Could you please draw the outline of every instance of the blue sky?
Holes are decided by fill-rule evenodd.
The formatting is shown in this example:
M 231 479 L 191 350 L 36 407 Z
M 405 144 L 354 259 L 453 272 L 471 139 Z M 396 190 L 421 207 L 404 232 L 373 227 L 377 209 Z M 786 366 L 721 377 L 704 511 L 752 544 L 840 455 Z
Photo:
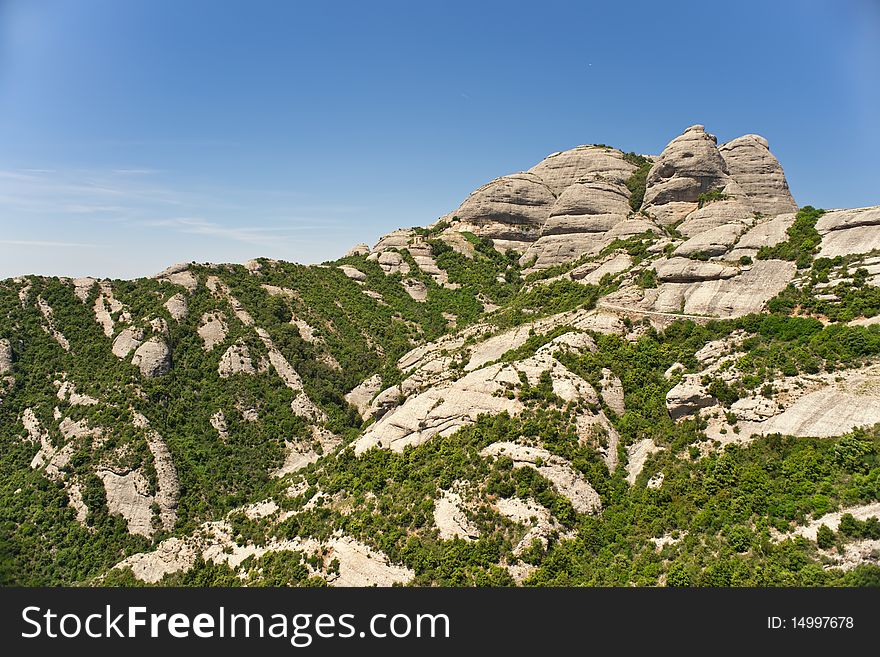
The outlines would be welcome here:
M 701 122 L 722 141 L 750 132 L 763 134 L 783 164 L 797 202 L 822 207 L 853 207 L 880 203 L 880 4 L 879 0 L 692 2 L 370 2 L 289 2 L 257 0 L 0 0 L 0 277 L 29 273 L 126 277 L 148 275 L 178 261 L 238 262 L 261 256 L 311 263 L 339 257 L 350 247 L 401 226 L 425 225 L 455 207 L 473 189 L 496 176 L 527 168 L 552 151 L 595 142 L 655 154 L 687 126 Z

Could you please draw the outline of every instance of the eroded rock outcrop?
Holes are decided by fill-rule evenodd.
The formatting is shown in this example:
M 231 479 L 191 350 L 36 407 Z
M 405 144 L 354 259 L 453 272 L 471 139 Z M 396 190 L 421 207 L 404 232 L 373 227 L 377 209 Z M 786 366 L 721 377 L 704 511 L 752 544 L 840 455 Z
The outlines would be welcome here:
M 555 196 L 546 183 L 536 173 L 520 173 L 498 178 L 474 191 L 452 215 L 460 219 L 455 228 L 459 230 L 467 230 L 494 240 L 500 249 L 512 248 L 524 252 L 529 244 L 537 239 L 555 201 Z
M 648 173 L 643 207 L 663 224 L 671 224 L 683 218 L 687 213 L 696 209 L 700 195 L 716 189 L 724 189 L 729 179 L 727 164 L 717 148 L 717 139 L 706 132 L 703 125 L 695 125 L 690 127 L 681 135 L 668 144 Z
M 817 231 L 822 235 L 822 239 L 819 256 L 829 258 L 869 252 L 880 249 L 880 206 L 869 207 L 828 212 L 818 219 L 816 226 Z
M 132 364 L 139 368 L 144 377 L 153 378 L 166 374 L 171 370 L 171 351 L 166 342 L 160 338 L 154 336 L 142 344 L 136 349 L 132 360 Z
M 602 507 L 599 495 L 579 472 L 575 471 L 569 462 L 543 449 L 509 442 L 499 442 L 491 445 L 482 450 L 481 455 L 485 457 L 508 457 L 512 459 L 514 467 L 531 467 L 551 482 L 559 493 L 570 500 L 575 510 L 581 513 L 598 513 Z
M 225 315 L 219 311 L 203 314 L 197 332 L 204 344 L 204 349 L 209 352 L 216 346 L 224 341 L 228 332 Z
M 759 135 L 749 134 L 729 141 L 718 148 L 727 166 L 729 174 L 743 191 L 753 209 L 767 216 L 797 212 L 797 207 L 791 194 L 782 167 L 774 155 L 770 152 L 767 140 Z
M 249 349 L 245 344 L 237 343 L 229 347 L 224 353 L 220 360 L 218 367 L 218 372 L 221 377 L 227 378 L 236 374 L 254 374 L 256 371 L 252 361 Z
M 0 340 L 0 375 L 6 374 L 7 372 L 11 371 L 13 364 L 13 357 L 11 344 L 9 340 L 4 338 Z

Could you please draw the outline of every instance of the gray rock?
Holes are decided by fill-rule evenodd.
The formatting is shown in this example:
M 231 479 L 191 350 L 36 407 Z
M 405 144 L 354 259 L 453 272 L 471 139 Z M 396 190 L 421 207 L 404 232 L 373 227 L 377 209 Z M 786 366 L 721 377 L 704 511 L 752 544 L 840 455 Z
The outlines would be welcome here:
M 537 174 L 555 196 L 560 196 L 566 188 L 585 178 L 600 174 L 611 183 L 623 184 L 637 167 L 623 160 L 623 154 L 615 149 L 588 145 L 552 154 L 530 169 L 528 173 Z
M 381 376 L 376 374 L 361 383 L 345 395 L 345 400 L 357 408 L 359 415 L 366 418 L 372 400 L 381 389 Z
M 365 273 L 354 267 L 349 265 L 340 265 L 339 268 L 347 277 L 353 280 L 362 282 L 366 280 L 367 277 Z
M 10 341 L 5 338 L 0 340 L 0 375 L 4 374 L 11 370 L 13 365 L 12 350 Z
M 215 312 L 203 314 L 197 332 L 203 341 L 205 351 L 210 351 L 217 345 L 223 342 L 226 338 L 228 328 L 225 319 L 225 315 L 220 311 L 213 311 Z
M 182 293 L 177 293 L 169 298 L 165 303 L 164 306 L 174 320 L 179 322 L 186 317 L 188 310 L 188 303 L 186 298 Z
M 689 213 L 683 223 L 676 228 L 684 237 L 693 237 L 705 231 L 732 224 L 740 224 L 744 227 L 754 224 L 754 213 L 750 206 L 744 204 L 738 199 L 729 199 L 710 203 Z
M 361 243 L 354 246 L 346 253 L 346 257 L 356 256 L 361 255 L 368 255 L 371 251 L 370 246 L 364 243 Z
M 228 348 L 221 358 L 218 367 L 218 372 L 222 378 L 227 378 L 236 374 L 254 374 L 256 370 L 251 359 L 250 352 L 246 345 L 238 343 Z
M 713 405 L 716 401 L 705 389 L 701 384 L 699 374 L 690 374 L 683 377 L 682 381 L 671 389 L 666 396 L 667 409 L 672 419 L 677 420 L 694 414 L 699 410 Z
M 371 252 L 378 253 L 391 249 L 401 249 L 406 248 L 414 234 L 413 229 L 398 229 L 378 239 L 379 240 Z
M 425 302 L 428 295 L 428 290 L 426 285 L 421 281 L 409 278 L 411 279 L 404 279 L 401 283 L 408 295 L 414 300 L 418 302 Z
M 666 147 L 649 172 L 646 183 L 646 191 L 643 206 L 650 213 L 655 213 L 654 208 L 670 203 L 696 203 L 701 193 L 725 187 L 729 180 L 727 166 L 716 145 L 715 137 L 706 133 L 702 125 L 696 125 L 689 128 Z
M 167 344 L 161 339 L 157 337 L 153 337 L 139 346 L 135 352 L 132 360 L 132 364 L 139 368 L 144 376 L 148 378 L 152 378 L 166 374 L 171 369 L 171 352 Z
M 498 178 L 474 191 L 453 214 L 458 217 L 459 223 L 455 228 L 459 230 L 469 230 L 482 236 L 518 244 L 536 241 L 556 199 L 550 189 L 539 176 L 533 173 L 520 173 Z M 527 244 L 522 244 L 519 249 L 524 251 Z
M 880 248 L 880 206 L 828 212 L 818 219 L 816 227 L 822 238 L 820 256 L 831 258 L 841 255 L 847 255 L 871 252 Z
M 481 451 L 481 455 L 485 457 L 492 456 L 496 457 L 505 456 L 512 458 L 514 467 L 531 467 L 551 482 L 556 490 L 571 501 L 575 510 L 581 513 L 599 513 L 602 508 L 600 497 L 587 480 L 564 459 L 541 448 L 527 446 L 509 442 L 499 442 L 488 446 Z
M 129 327 L 122 330 L 114 340 L 112 346 L 112 353 L 121 359 L 125 358 L 133 351 L 140 347 L 143 342 L 144 336 L 144 332 L 142 328 Z
M 698 233 L 677 247 L 673 252 L 673 256 L 679 256 L 688 257 L 699 254 L 711 257 L 723 255 L 731 249 L 746 228 L 746 224 L 738 223 L 729 223 Z
M 744 192 L 749 202 L 756 211 L 768 216 L 796 212 L 797 206 L 792 196 L 781 165 L 769 149 L 767 140 L 758 135 L 748 134 L 723 144 L 718 150 L 725 161 L 730 175 Z
M 781 214 L 768 221 L 759 223 L 742 235 L 736 245 L 736 249 L 752 249 L 757 250 L 764 246 L 774 246 L 789 239 L 786 230 L 794 223 L 795 213 Z
M 721 265 L 716 263 L 695 261 L 680 257 L 675 257 L 667 260 L 659 260 L 653 265 L 658 277 L 662 281 L 677 283 L 688 283 L 723 279 L 735 276 L 738 272 L 737 268 Z

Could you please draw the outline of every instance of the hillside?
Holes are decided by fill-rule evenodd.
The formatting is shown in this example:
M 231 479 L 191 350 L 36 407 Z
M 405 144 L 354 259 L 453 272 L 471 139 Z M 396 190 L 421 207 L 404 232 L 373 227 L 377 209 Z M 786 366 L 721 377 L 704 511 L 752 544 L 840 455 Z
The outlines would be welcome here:
M 336 261 L 313 267 L 261 258 L 243 265 L 179 264 L 149 278 L 127 281 L 25 276 L 0 282 L 0 583 L 7 585 L 580 585 L 807 586 L 880 584 L 880 207 L 828 210 L 797 206 L 765 138 L 750 134 L 721 145 L 700 126 L 692 126 L 654 158 L 595 144 L 550 155 L 530 170 L 497 178 L 470 194 L 458 208 L 426 227 L 395 230 L 372 247 L 360 244 Z

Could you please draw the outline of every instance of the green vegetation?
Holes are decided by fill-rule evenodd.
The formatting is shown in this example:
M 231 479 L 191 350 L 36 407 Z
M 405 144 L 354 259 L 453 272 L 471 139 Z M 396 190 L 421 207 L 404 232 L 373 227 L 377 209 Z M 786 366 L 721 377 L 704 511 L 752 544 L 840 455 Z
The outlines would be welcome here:
M 697 200 L 698 204 L 698 208 L 701 208 L 712 203 L 727 200 L 731 197 L 724 193 L 719 189 L 712 189 L 699 195 Z
M 637 168 L 626 181 L 625 184 L 630 192 L 630 197 L 629 201 L 632 211 L 636 212 L 640 209 L 643 202 L 646 189 L 646 179 L 653 163 L 650 159 L 632 152 L 623 154 L 624 159 Z
M 759 260 L 776 259 L 795 261 L 798 269 L 803 269 L 809 267 L 813 257 L 818 249 L 821 242 L 821 237 L 815 227 L 818 219 L 826 212 L 809 206 L 805 206 L 798 211 L 794 223 L 787 230 L 788 240 L 772 247 L 764 246 L 759 249 L 757 256 Z
M 856 430 L 843 437 L 817 440 L 773 435 L 707 452 L 704 417 L 674 422 L 666 409 L 666 395 L 682 376 L 665 374 L 676 362 L 692 373 L 703 368 L 694 355 L 708 342 L 745 331 L 733 382 L 714 374 L 703 383 L 724 406 L 753 393 L 771 395 L 774 380 L 794 374 L 831 372 L 872 362 L 880 353 L 880 328 L 829 324 L 794 312 L 820 314 L 839 322 L 880 313 L 880 303 L 858 258 L 815 259 L 815 221 L 822 212 L 804 207 L 782 245 L 762 250 L 763 256 L 806 262 L 801 288 L 790 287 L 771 303 L 772 314 L 706 323 L 676 321 L 662 332 L 626 319 L 630 337 L 592 332 L 596 350 L 558 352 L 564 366 L 600 390 L 608 369 L 622 382 L 626 410 L 617 413 L 601 398 L 568 404 L 556 393 L 550 372 L 512 380 L 499 394 L 523 403 L 521 415 L 481 416 L 474 425 L 398 453 L 376 448 L 356 457 L 350 446 L 365 426 L 343 395 L 376 373 L 385 388 L 403 381 L 397 360 L 414 347 L 476 322 L 487 322 L 478 335 L 448 353 L 461 373 L 467 348 L 482 337 L 556 313 L 592 308 L 618 285 L 613 275 L 592 286 L 564 279 L 541 282 L 568 270 L 553 268 L 522 280 L 518 254 L 497 252 L 491 241 L 464 233 L 474 248 L 473 259 L 456 252 L 441 237 L 442 225 L 420 231 L 455 289 L 439 285 L 404 249 L 398 252 L 411 271 L 387 275 L 376 261 L 354 255 L 320 268 L 263 260 L 258 274 L 239 266 L 192 267 L 201 284 L 188 298 L 189 314 L 176 322 L 162 304 L 181 287 L 151 279 L 113 282 L 114 294 L 148 336 L 161 333 L 172 349 L 174 368 L 165 376 L 145 380 L 129 359 L 118 359 L 92 312 L 97 289 L 83 303 L 65 280 L 30 277 L 28 295 L 18 296 L 25 283 L 0 282 L 0 336 L 12 344 L 14 382 L 0 383 L 0 585 L 139 584 L 130 569 L 108 571 L 115 563 L 168 537 L 192 534 L 202 522 L 226 518 L 238 546 L 301 538 L 327 539 L 341 532 L 413 569 L 417 585 L 507 586 L 515 583 L 502 564 L 520 560 L 535 568 L 526 585 L 814 586 L 821 585 L 880 585 L 880 568 L 863 566 L 848 573 L 823 567 L 823 553 L 853 541 L 880 537 L 880 523 L 844 515 L 837 532 L 820 526 L 816 541 L 773 536 L 828 512 L 880 499 L 880 427 Z M 110 513 L 98 466 L 142 473 L 150 494 L 157 490 L 156 463 L 134 413 L 142 413 L 169 446 L 181 485 L 177 524 L 149 539 L 129 533 L 122 517 Z M 316 571 L 338 568 L 315 554 L 285 550 L 249 558 L 237 569 L 198 559 L 192 570 L 164 577 L 164 586 L 320 586 Z M 320 428 L 340 437 L 340 449 L 285 479 L 272 478 L 290 441 L 321 451 L 310 423 L 290 412 L 294 396 L 269 363 L 269 349 L 249 317 L 302 379 L 306 395 L 327 415 Z M 599 493 L 602 514 L 582 515 L 539 471 L 504 458 L 486 459 L 480 452 L 494 442 L 523 440 L 567 460 Z M 71 445 L 63 475 L 77 482 L 89 513 L 80 524 L 63 485 L 29 466 L 40 446 L 28 438 L 21 417 L 31 408 L 54 446 Z M 480 536 L 472 541 L 441 539 L 433 520 L 435 499 L 454 485 L 478 493 L 466 514 Z M 541 504 L 556 523 L 543 540 L 519 546 L 528 529 L 499 514 L 495 502 L 513 497 Z M 627 484 L 623 467 L 609 472 L 605 453 L 615 432 L 622 463 L 631 444 L 648 438 L 663 449 L 649 457 L 635 487 Z M 246 344 L 256 371 L 221 378 L 217 367 L 228 346 Z M 557 326 L 504 353 L 498 362 L 516 364 L 573 327 Z M 640 264 L 658 236 L 646 233 L 612 243 L 595 258 L 622 251 Z M 223 312 L 229 334 L 207 352 L 197 331 L 203 314 Z M 35 300 L 48 302 L 71 347 L 67 352 L 48 334 Z M 252 518 L 240 511 L 243 504 L 274 499 L 286 517 Z M 78 392 L 96 397 L 97 405 L 73 405 L 57 395 L 61 380 L 75 382 Z M 61 418 L 101 430 L 101 439 L 66 439 Z M 410 298 L 401 280 L 418 279 L 428 291 L 424 303 Z M 576 420 L 601 410 L 610 423 L 585 430 Z M 658 286 L 655 271 L 645 267 L 635 277 L 640 289 Z M 208 277 L 217 277 L 241 305 L 205 287 Z M 362 283 L 348 279 L 334 264 L 348 264 L 365 274 Z M 229 434 L 222 438 L 211 423 L 221 411 Z M 628 153 L 629 160 L 646 172 L 651 162 Z M 838 301 L 816 299 L 819 289 L 832 290 Z M 644 483 L 662 472 L 663 486 L 649 489 Z M 153 318 L 165 319 L 169 330 L 147 328 Z M 122 328 L 122 311 L 114 312 L 116 336 Z M 842 278 L 832 289 L 815 287 Z
M 768 307 L 773 312 L 792 314 L 796 313 L 824 317 L 833 322 L 847 322 L 860 317 L 870 318 L 880 313 L 880 288 L 867 284 L 868 271 L 858 265 L 866 256 L 838 256 L 832 259 L 826 258 L 818 258 L 813 261 L 809 274 L 797 285 L 791 284 L 776 297 L 769 302 Z M 835 285 L 830 284 L 831 276 L 837 281 Z

